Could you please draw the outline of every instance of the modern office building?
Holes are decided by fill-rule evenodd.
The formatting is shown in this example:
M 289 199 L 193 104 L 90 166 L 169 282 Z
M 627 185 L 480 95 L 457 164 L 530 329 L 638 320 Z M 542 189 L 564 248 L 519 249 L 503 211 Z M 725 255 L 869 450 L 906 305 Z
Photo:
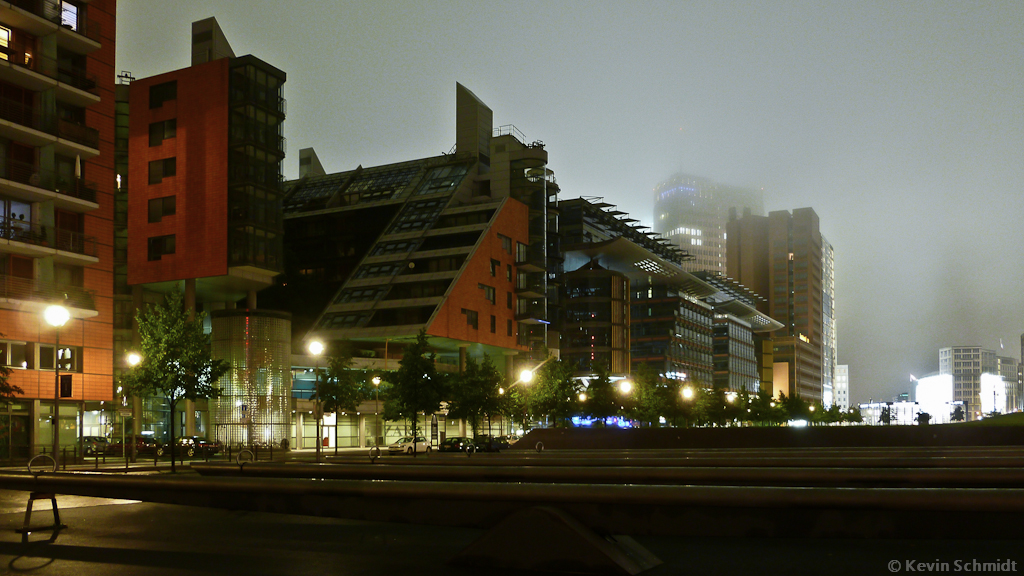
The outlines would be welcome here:
M 849 410 L 850 405 L 849 386 L 849 365 L 836 365 L 836 374 L 834 386 L 834 403 L 838 405 L 839 409 L 845 411 Z
M 824 266 L 826 262 L 817 214 L 810 207 L 792 211 L 775 211 L 764 217 L 748 215 L 730 221 L 728 227 L 728 275 L 766 299 L 762 310 L 785 326 L 773 335 L 774 369 L 774 386 L 788 395 L 798 395 L 809 401 L 823 401 L 823 351 L 831 347 L 825 340 L 835 340 L 834 324 L 827 338 L 824 305 L 827 286 L 824 280 Z M 828 300 L 832 308 L 833 297 L 830 293 Z M 836 358 L 833 351 L 831 362 Z
M 968 420 L 975 420 L 983 417 L 981 396 L 983 375 L 998 375 L 999 369 L 996 353 L 978 346 L 954 346 L 939 349 L 939 375 L 953 375 L 953 400 L 963 402 Z
M 548 338 L 549 313 L 558 292 L 548 285 L 561 273 L 557 252 L 557 222 L 554 206 L 558 188 L 542 143 L 527 141 L 515 127 L 492 128 L 492 111 L 464 86 L 456 85 L 456 144 L 451 154 L 331 174 L 316 169 L 320 163 L 311 150 L 303 150 L 299 165 L 309 167 L 298 180 L 290 182 L 284 204 L 288 271 L 280 283 L 266 294 L 284 307 L 302 293 L 301 309 L 293 309 L 298 337 L 315 336 L 325 341 L 352 341 L 381 358 L 388 343 L 393 357 L 423 329 L 442 359 L 458 365 L 472 346 L 472 354 L 488 353 L 500 364 L 503 357 L 526 363 L 546 346 L 557 350 L 557 338 Z
M 710 271 L 722 274 L 727 274 L 727 227 L 730 211 L 761 216 L 764 210 L 761 191 L 727 186 L 710 180 L 684 174 L 676 174 L 654 187 L 654 230 L 690 254 L 692 258 L 682 263 L 683 268 L 688 271 Z
M 12 369 L 9 383 L 23 390 L 13 402 L 0 403 L 0 413 L 11 425 L 0 442 L 0 454 L 26 455 L 52 445 L 55 395 L 59 394 L 59 444 L 68 450 L 79 444 L 80 436 L 102 433 L 106 423 L 92 413 L 113 400 L 112 353 L 113 154 L 115 1 L 111 0 L 0 3 L 0 259 L 0 363 Z M 43 321 L 42 310 L 56 303 L 70 311 L 70 319 L 58 329 Z M 53 371 L 59 366 L 59 384 Z
M 1020 363 L 1016 358 L 1003 356 L 996 356 L 998 375 L 1003 378 L 1005 388 L 1003 394 L 1005 398 L 1005 404 L 1001 409 L 1006 413 L 1020 410 L 1020 397 L 1019 392 L 1021 384 L 1020 379 Z
M 137 342 L 137 336 L 128 337 L 133 312 L 146 303 L 160 301 L 164 292 L 182 288 L 187 309 L 212 312 L 233 308 L 242 300 L 254 326 L 266 319 L 256 311 L 256 292 L 268 286 L 283 269 L 282 165 L 285 154 L 283 85 L 287 74 L 252 55 L 236 57 L 213 17 L 192 23 L 190 67 L 140 79 L 123 78 L 127 100 L 118 102 L 119 151 L 127 151 L 127 161 L 118 155 L 118 240 L 124 242 L 124 277 L 118 276 L 118 365 L 123 363 L 123 352 Z M 212 416 L 206 402 L 184 402 L 179 409 L 183 416 L 175 435 L 212 435 L 211 426 L 223 433 L 218 440 L 237 442 L 246 440 L 239 406 L 213 404 Z M 161 441 L 166 437 L 168 408 L 161 398 L 135 399 L 134 433 L 152 434 Z M 265 368 L 268 373 L 289 375 L 290 350 L 273 355 L 285 365 L 234 364 L 222 385 L 235 397 L 242 394 L 237 387 L 255 387 L 254 370 Z M 214 333 L 219 349 L 227 358 L 241 359 L 241 353 L 225 352 L 224 336 Z M 231 342 L 244 348 L 247 336 L 237 332 Z M 219 323 L 226 330 L 234 324 L 226 319 Z M 128 285 L 131 291 L 130 305 L 126 293 Z M 275 389 L 291 384 L 278 382 Z M 275 423 L 278 436 L 283 428 Z
M 582 198 L 560 202 L 562 245 L 565 254 L 566 316 L 563 328 L 563 357 L 577 364 L 583 374 L 592 370 L 594 359 L 609 359 L 614 376 L 629 373 L 615 368 L 623 359 L 622 350 L 629 350 L 628 362 L 634 367 L 646 362 L 667 378 L 735 389 L 756 390 L 760 384 L 756 366 L 754 334 L 779 329 L 781 325 L 755 309 L 755 295 L 718 274 L 686 272 L 681 265 L 691 257 L 668 240 L 632 224 L 633 220 L 609 204 Z M 626 320 L 629 328 L 620 341 L 617 329 Z M 627 298 L 619 298 L 617 285 L 628 288 Z M 621 311 L 628 304 L 628 312 Z
M 822 248 L 822 337 L 821 341 L 822 351 L 821 355 L 822 381 L 822 403 L 827 409 L 834 401 L 834 395 L 837 361 L 837 348 L 835 302 L 834 247 L 822 236 L 821 240 Z

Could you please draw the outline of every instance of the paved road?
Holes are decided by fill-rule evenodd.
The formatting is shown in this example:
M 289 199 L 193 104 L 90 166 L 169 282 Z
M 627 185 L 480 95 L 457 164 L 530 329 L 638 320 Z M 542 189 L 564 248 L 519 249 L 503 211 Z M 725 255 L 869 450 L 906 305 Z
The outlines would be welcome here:
M 225 511 L 211 509 L 64 496 L 59 497 L 62 519 L 69 526 L 50 544 L 47 532 L 33 533 L 27 547 L 13 530 L 21 525 L 27 493 L 0 490 L 0 574 L 27 574 L 71 576 L 220 574 L 235 575 L 302 575 L 309 574 L 455 576 L 478 574 L 478 570 L 450 566 L 446 562 L 483 533 L 479 530 L 339 520 L 275 514 Z M 761 540 L 641 538 L 640 542 L 666 563 L 645 573 L 650 576 L 685 574 L 891 574 L 889 562 L 897 560 L 905 573 L 907 561 L 946 561 L 954 572 L 955 560 L 1016 561 L 1016 572 L 1024 572 L 1024 542 L 872 540 Z M 36 523 L 50 520 L 48 504 L 39 502 Z M 529 554 L 529 537 L 515 545 L 520 554 Z M 521 571 L 489 570 L 494 576 L 519 575 Z

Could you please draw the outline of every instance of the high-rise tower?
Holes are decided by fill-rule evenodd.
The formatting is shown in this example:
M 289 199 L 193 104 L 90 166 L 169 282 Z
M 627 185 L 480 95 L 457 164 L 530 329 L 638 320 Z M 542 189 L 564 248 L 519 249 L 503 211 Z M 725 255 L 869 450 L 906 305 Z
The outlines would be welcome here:
M 731 209 L 743 214 L 763 215 L 763 200 L 759 191 L 726 186 L 702 178 L 681 174 L 677 174 L 654 187 L 654 230 L 695 257 L 682 265 L 688 271 L 706 270 L 723 274 L 727 271 L 726 229 Z

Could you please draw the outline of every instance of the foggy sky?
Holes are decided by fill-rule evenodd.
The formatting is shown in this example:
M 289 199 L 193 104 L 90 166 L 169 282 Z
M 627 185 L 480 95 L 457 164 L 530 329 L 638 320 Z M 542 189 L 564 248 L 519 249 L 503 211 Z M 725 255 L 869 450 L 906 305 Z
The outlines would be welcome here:
M 287 72 L 286 176 L 297 177 L 298 149 L 313 146 L 328 173 L 446 153 L 455 142 L 455 82 L 462 82 L 494 110 L 494 125 L 514 124 L 530 140 L 544 141 L 564 198 L 599 195 L 649 226 L 653 219 L 652 187 L 678 170 L 731 185 L 763 188 L 767 210 L 814 207 L 826 237 L 835 246 L 839 363 L 850 364 L 851 402 L 886 399 L 909 388 L 909 374 L 921 376 L 938 369 L 938 348 L 951 345 L 981 345 L 1019 359 L 1024 298 L 1020 241 L 1024 147 L 1023 2 L 721 2 L 517 2 L 462 1 L 342 2 L 177 0 L 165 3 L 121 0 L 118 6 L 117 68 L 141 78 L 190 65 L 190 22 L 214 15 L 237 55 L 252 54 Z

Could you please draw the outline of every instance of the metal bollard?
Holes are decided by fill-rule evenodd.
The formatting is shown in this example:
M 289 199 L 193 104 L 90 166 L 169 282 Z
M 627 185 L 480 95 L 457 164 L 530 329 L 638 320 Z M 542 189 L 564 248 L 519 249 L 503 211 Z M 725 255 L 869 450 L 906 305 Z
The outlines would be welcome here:
M 66 471 L 66 447 L 61 448 L 62 469 Z

